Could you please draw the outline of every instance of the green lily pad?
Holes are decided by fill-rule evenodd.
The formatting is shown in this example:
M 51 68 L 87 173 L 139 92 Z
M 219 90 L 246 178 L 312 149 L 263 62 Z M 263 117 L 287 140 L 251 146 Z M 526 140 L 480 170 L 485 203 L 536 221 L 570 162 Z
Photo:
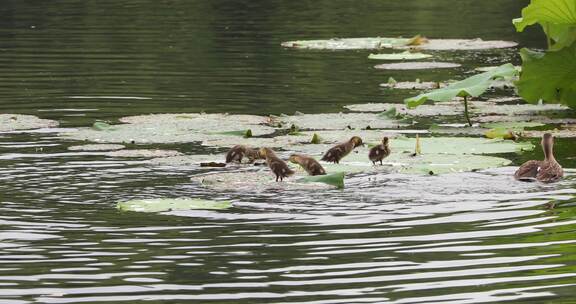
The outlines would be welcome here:
M 170 150 L 148 149 L 139 149 L 135 150 L 120 150 L 116 151 L 106 152 L 105 155 L 111 157 L 124 157 L 147 158 L 171 157 L 182 155 L 177 151 Z
M 345 108 L 355 112 L 384 112 L 392 110 L 390 109 L 395 109 L 397 113 L 403 116 L 408 115 L 410 116 L 423 117 L 448 116 L 461 115 L 463 108 L 462 103 L 447 103 L 431 105 L 423 105 L 413 109 L 408 108 L 406 105 L 402 104 L 378 103 L 367 103 L 365 104 L 357 104 L 344 106 Z
M 436 82 L 428 82 L 408 81 L 402 82 L 395 82 L 381 83 L 380 86 L 386 88 L 394 89 L 415 90 L 428 90 L 441 88 L 446 86 L 446 83 Z
M 35 116 L 31 115 L 9 114 L 0 114 L 0 132 L 14 131 L 19 130 L 26 130 L 57 127 L 59 124 L 57 121 L 45 119 L 41 119 Z
M 420 53 L 415 53 L 407 51 L 405 52 L 400 53 L 382 54 L 371 54 L 367 57 L 370 59 L 383 60 L 413 60 L 424 59 L 428 58 L 433 57 L 432 55 Z
M 369 49 L 375 49 L 390 48 L 396 45 L 406 45 L 411 39 L 403 38 L 384 38 L 376 37 L 374 38 L 347 38 L 341 39 L 337 38 L 325 40 L 307 40 L 283 42 L 280 46 L 288 48 L 304 49 L 327 50 L 346 50 Z
M 114 126 L 108 123 L 100 121 L 98 121 L 93 124 L 92 128 L 97 131 L 109 131 L 114 129 Z
M 312 176 L 303 177 L 303 178 L 297 180 L 297 182 L 302 183 L 322 183 L 334 186 L 338 188 L 339 189 L 343 189 L 344 187 L 344 182 L 345 172 L 340 172 L 338 173 L 330 174 L 326 175 Z
M 397 128 L 406 124 L 404 124 L 394 119 L 379 116 L 375 114 L 361 113 L 332 113 L 328 114 L 305 114 L 280 117 L 279 120 L 285 125 L 296 125 L 300 127 L 300 129 L 317 130 L 334 130 L 350 128 L 353 129 L 364 129 L 368 127 L 375 129 Z
M 406 49 L 415 48 L 425 50 L 479 50 L 516 47 L 517 43 L 506 41 L 485 41 L 481 39 L 429 39 L 416 46 L 408 45 L 414 39 L 406 38 L 382 38 L 376 37 L 374 38 L 350 38 L 319 40 L 305 40 L 284 42 L 280 45 L 287 48 L 322 50 L 348 50 L 371 49 L 378 49 L 389 48 Z
M 538 122 L 519 121 L 515 122 L 498 122 L 488 123 L 482 124 L 482 127 L 492 129 L 496 129 L 498 128 L 503 129 L 507 129 L 522 130 L 526 128 L 528 128 L 544 126 L 545 124 Z
M 171 211 L 194 210 L 224 210 L 232 207 L 232 203 L 228 201 L 213 201 L 200 199 L 186 198 L 173 199 L 165 198 L 160 198 L 158 199 L 154 199 L 134 200 L 117 203 L 117 208 L 122 211 L 149 212 L 164 212 Z
M 68 147 L 68 150 L 73 151 L 107 151 L 120 150 L 125 148 L 125 146 L 124 145 L 112 144 L 86 144 L 88 145 L 84 145 L 72 146 Z
M 285 179 L 281 182 L 276 182 L 274 176 L 268 168 L 263 168 L 257 171 L 248 171 L 222 172 L 193 176 L 190 180 L 202 184 L 204 187 L 220 191 L 245 192 L 258 193 L 274 191 L 295 190 L 307 190 L 314 191 L 334 188 L 335 187 L 322 183 L 302 183 L 296 182 L 298 179 L 304 177 L 306 173 L 302 171 L 296 171 L 297 176 L 293 176 Z
M 274 133 L 277 129 L 264 125 L 269 122 L 269 117 L 247 115 L 210 114 L 193 113 L 189 114 L 157 114 L 127 117 L 119 119 L 123 124 L 114 125 L 104 130 L 97 130 L 93 128 L 81 128 L 75 131 L 60 133 L 60 136 L 71 139 L 108 143 L 129 143 L 133 142 L 138 144 L 161 143 L 184 143 L 197 142 L 209 139 L 223 139 L 232 142 L 247 135 L 247 129 L 254 136 L 268 135 Z
M 518 73 L 512 64 L 505 64 L 496 69 L 490 71 L 475 75 L 466 79 L 451 84 L 446 87 L 418 95 L 418 96 L 406 99 L 405 102 L 410 108 L 416 107 L 422 104 L 429 99 L 434 101 L 445 102 L 450 101 L 456 97 L 477 97 L 484 93 L 490 86 L 493 81 L 497 79 L 514 76 L 518 74 Z
M 452 68 L 456 68 L 461 66 L 460 64 L 444 62 L 404 62 L 400 63 L 396 63 L 382 64 L 374 66 L 374 68 L 378 69 L 389 70 L 412 70 L 431 69 Z

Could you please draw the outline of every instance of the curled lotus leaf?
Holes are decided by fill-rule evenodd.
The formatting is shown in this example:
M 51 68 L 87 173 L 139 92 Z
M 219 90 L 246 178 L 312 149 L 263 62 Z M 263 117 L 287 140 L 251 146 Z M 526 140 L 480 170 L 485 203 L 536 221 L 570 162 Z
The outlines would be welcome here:
M 57 127 L 59 124 L 57 121 L 45 119 L 41 119 L 37 117 L 32 115 L 10 114 L 0 114 L 0 132 L 6 132 L 20 130 L 26 130 Z

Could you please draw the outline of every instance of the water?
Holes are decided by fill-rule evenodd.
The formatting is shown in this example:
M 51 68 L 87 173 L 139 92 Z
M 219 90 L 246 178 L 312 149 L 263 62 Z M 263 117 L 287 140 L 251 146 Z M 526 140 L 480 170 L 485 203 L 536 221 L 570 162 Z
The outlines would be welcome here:
M 47 132 L 0 134 L 0 303 L 211 303 L 523 303 L 574 303 L 575 220 L 576 172 L 570 169 L 562 182 L 552 185 L 520 184 L 511 179 L 512 167 L 483 172 L 429 176 L 388 175 L 375 177 L 357 176 L 347 180 L 347 189 L 322 192 L 216 193 L 189 182 L 189 176 L 198 173 L 192 168 L 161 168 L 146 166 L 139 160 L 116 159 L 89 153 L 67 152 L 66 147 L 75 144 Z M 399 80 L 441 80 L 461 77 L 473 67 L 518 60 L 514 50 L 490 51 L 477 54 L 451 54 L 445 59 L 464 63 L 462 69 L 425 72 L 389 72 L 373 70 L 366 52 L 301 52 L 281 49 L 278 44 L 285 40 L 340 37 L 413 35 L 417 32 L 429 37 L 502 39 L 519 41 L 523 46 L 542 47 L 541 37 L 534 32 L 518 35 L 509 23 L 527 1 L 500 0 L 486 1 L 243 1 L 5 1 L 0 1 L 0 105 L 3 113 L 29 113 L 60 121 L 63 127 L 85 126 L 97 119 L 115 121 L 120 116 L 164 112 L 222 112 L 263 114 L 299 111 L 311 113 L 342 111 L 342 105 L 378 101 L 399 102 L 408 93 L 383 91 L 377 85 L 392 76 Z M 234 200 L 235 208 L 226 212 L 204 211 L 173 212 L 167 215 L 120 213 L 113 208 L 116 201 L 135 198 L 193 196 Z M 557 146 L 558 158 L 565 167 L 575 167 L 573 140 L 561 140 Z M 516 163 L 543 155 L 538 151 L 518 156 L 509 155 Z M 190 144 L 171 147 L 186 152 L 198 150 Z

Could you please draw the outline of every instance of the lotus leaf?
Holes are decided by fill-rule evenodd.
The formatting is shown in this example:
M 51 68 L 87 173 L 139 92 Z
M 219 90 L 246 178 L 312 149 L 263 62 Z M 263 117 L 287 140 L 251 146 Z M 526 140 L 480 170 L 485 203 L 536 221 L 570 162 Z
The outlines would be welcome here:
M 254 136 L 267 135 L 276 132 L 274 128 L 264 125 L 270 120 L 266 117 L 247 115 L 207 114 L 190 113 L 192 114 L 157 114 L 127 117 L 119 119 L 125 124 L 113 125 L 110 129 L 98 130 L 91 128 L 82 128 L 74 131 L 60 133 L 63 137 L 79 140 L 87 140 L 95 142 L 116 143 L 186 143 L 211 139 L 227 140 L 231 142 L 248 135 L 247 129 Z
M 420 53 L 415 53 L 407 51 L 405 52 L 400 53 L 384 54 L 371 54 L 367 57 L 370 59 L 383 60 L 413 60 L 424 59 L 428 58 L 433 57 L 432 55 Z
M 45 119 L 41 119 L 35 116 L 30 115 L 10 114 L 0 114 L 0 132 L 3 132 L 19 130 L 26 130 L 44 128 L 49 128 L 56 127 L 60 124 L 57 121 Z
M 525 49 L 520 50 L 524 65 L 523 71 L 517 84 L 519 95 L 529 102 L 535 103 L 542 99 L 546 102 L 558 102 L 567 105 L 576 110 L 576 44 L 555 52 L 549 52 L 545 54 L 532 51 Z
M 267 167 L 263 169 L 258 171 L 221 172 L 199 175 L 192 177 L 191 180 L 202 184 L 203 186 L 221 191 L 248 191 L 251 193 L 287 190 L 309 190 L 313 191 L 333 188 L 333 186 L 321 183 L 300 183 L 295 181 L 304 175 L 287 178 L 282 182 L 276 182 L 274 177 Z
M 368 127 L 375 129 L 397 128 L 400 126 L 405 125 L 394 119 L 379 116 L 375 114 L 355 113 L 331 113 L 329 114 L 305 114 L 280 117 L 280 121 L 285 125 L 298 125 L 301 129 L 318 130 L 335 130 L 348 128 L 355 129 L 364 129 Z
M 450 101 L 456 97 L 465 97 L 469 96 L 476 97 L 484 93 L 490 86 L 493 81 L 500 78 L 511 77 L 519 74 L 512 64 L 505 64 L 495 69 L 490 71 L 475 75 L 466 79 L 453 83 L 444 88 L 439 89 L 418 95 L 418 96 L 406 99 L 405 102 L 410 108 L 416 107 L 422 104 L 429 99 L 435 101 L 443 102 Z
M 514 20 L 514 24 L 519 32 L 523 31 L 525 27 L 537 23 L 539 23 L 545 27 L 546 24 L 567 25 L 576 25 L 576 3 L 572 0 L 532 0 L 530 5 L 522 10 L 522 18 Z
M 382 87 L 394 89 L 418 90 L 431 89 L 436 89 L 441 88 L 446 86 L 446 84 L 445 83 L 435 82 L 416 82 L 418 81 L 411 82 L 407 81 L 405 82 L 381 83 L 380 86 Z
M 373 67 L 377 69 L 390 70 L 415 70 L 428 69 L 451 68 L 456 68 L 461 66 L 460 64 L 443 62 L 404 62 L 400 63 L 396 63 L 380 64 Z
M 283 42 L 281 45 L 287 48 L 306 49 L 325 50 L 347 50 L 392 48 L 405 49 L 414 48 L 426 50 L 477 50 L 515 47 L 518 43 L 505 41 L 485 41 L 481 39 L 428 39 L 427 41 L 419 40 L 422 42 L 416 46 L 408 44 L 414 39 L 404 38 L 377 38 L 350 38 L 319 40 L 307 40 Z
M 105 155 L 111 157 L 124 157 L 147 158 L 170 157 L 182 155 L 181 153 L 176 151 L 170 150 L 162 150 L 154 149 L 156 150 L 140 149 L 137 150 L 120 150 L 116 151 L 106 152 Z
M 86 145 L 72 146 L 68 147 L 68 150 L 73 151 L 107 151 L 120 150 L 125 148 L 125 146 L 124 145 L 112 144 L 88 144 Z
M 178 198 L 176 199 L 162 198 L 156 199 L 132 200 L 117 203 L 117 208 L 122 211 L 149 212 L 166 212 L 170 211 L 193 210 L 199 209 L 202 210 L 224 210 L 232 207 L 232 203 L 228 201 L 214 201 L 191 198 Z
M 338 172 L 340 173 L 336 173 L 325 175 L 313 176 L 309 176 L 298 179 L 296 182 L 303 183 L 323 183 L 325 184 L 334 186 L 340 189 L 344 188 L 344 182 L 345 172 Z

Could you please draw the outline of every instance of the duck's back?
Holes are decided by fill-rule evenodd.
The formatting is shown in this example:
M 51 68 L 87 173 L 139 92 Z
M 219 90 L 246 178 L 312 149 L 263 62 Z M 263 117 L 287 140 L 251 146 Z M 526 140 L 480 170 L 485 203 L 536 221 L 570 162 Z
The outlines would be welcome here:
M 530 160 L 521 165 L 517 171 L 515 172 L 514 176 L 517 180 L 530 181 L 536 180 L 538 174 L 542 163 L 542 161 Z
M 560 180 L 563 176 L 563 170 L 561 166 L 555 161 L 551 161 L 547 162 L 545 160 L 541 165 L 536 176 L 536 179 L 541 182 L 548 183 L 556 182 Z

